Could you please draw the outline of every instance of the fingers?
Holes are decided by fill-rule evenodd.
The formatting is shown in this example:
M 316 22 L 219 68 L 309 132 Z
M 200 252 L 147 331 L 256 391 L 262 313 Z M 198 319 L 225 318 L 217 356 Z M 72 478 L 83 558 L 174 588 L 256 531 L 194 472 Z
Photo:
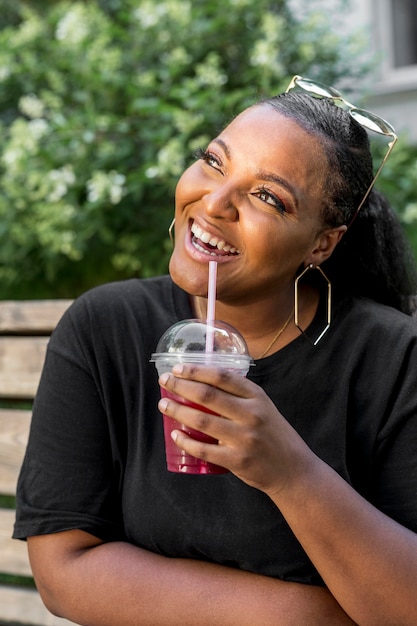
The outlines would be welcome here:
M 184 366 L 180 371 L 180 378 L 176 367 L 174 370 L 176 375 L 167 373 L 162 375 L 159 380 L 161 387 L 169 392 L 186 399 L 189 403 L 191 402 L 201 410 L 199 414 L 184 411 L 185 407 L 181 406 L 175 406 L 170 409 L 176 414 L 170 416 L 191 427 L 206 432 L 207 416 L 207 411 L 220 415 L 225 418 L 234 419 L 243 411 L 243 404 L 245 399 L 249 394 L 241 385 L 243 377 L 235 375 L 233 380 L 229 372 L 216 370 L 215 367 L 204 371 L 200 368 L 194 368 L 193 366 L 189 369 Z M 188 416 L 194 419 L 192 424 L 185 421 Z M 222 430 L 221 434 L 224 435 L 222 424 L 217 424 Z M 211 427 L 216 420 L 210 420 Z
M 181 449 L 185 451 L 192 456 L 207 462 L 213 463 L 221 467 L 229 468 L 228 457 L 230 456 L 226 447 L 223 446 L 221 442 L 217 443 L 206 443 L 195 439 L 180 430 L 174 430 L 171 435 L 176 445 Z
M 216 442 L 233 439 L 233 423 L 212 410 L 198 403 L 211 402 L 211 396 L 216 396 L 220 392 L 206 384 L 192 381 L 178 379 L 174 376 L 167 373 L 160 377 L 160 384 L 170 393 L 159 401 L 158 408 L 163 414 L 172 418 L 184 426 L 208 435 L 213 438 L 212 443 L 202 442 L 199 437 L 195 438 L 189 436 L 181 429 L 173 432 L 171 436 L 178 447 L 193 456 L 202 460 L 226 467 L 228 451 L 222 444 Z M 194 389 L 192 400 L 188 400 L 185 396 L 191 394 Z M 204 387 L 200 392 L 196 394 L 196 388 Z
M 203 383 L 241 397 L 249 397 L 250 393 L 249 389 L 253 384 L 247 379 L 245 374 L 237 370 L 215 367 L 194 365 L 190 364 L 176 364 L 172 371 L 175 377 Z
M 217 413 L 228 416 L 230 410 L 234 412 L 239 399 L 249 398 L 257 393 L 258 387 L 241 375 L 229 370 L 212 367 L 205 367 L 181 364 L 174 367 L 172 373 L 164 373 L 159 379 L 160 386 L 180 396 L 184 397 Z
M 184 399 L 175 395 L 172 397 L 165 397 L 160 400 L 158 406 L 159 410 L 165 415 L 188 427 L 206 434 L 216 439 L 229 439 L 233 437 L 233 426 L 232 422 L 218 413 L 208 412 L 201 406 L 194 402 L 190 404 Z

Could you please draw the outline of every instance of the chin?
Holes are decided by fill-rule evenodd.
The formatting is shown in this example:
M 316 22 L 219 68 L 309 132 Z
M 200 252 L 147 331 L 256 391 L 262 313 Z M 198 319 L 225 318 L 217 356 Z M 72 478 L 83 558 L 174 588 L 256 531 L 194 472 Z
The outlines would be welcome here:
M 207 282 L 208 278 L 206 272 L 204 276 L 200 276 L 200 272 L 196 271 L 196 268 L 191 268 L 189 264 L 181 263 L 176 259 L 175 250 L 171 257 L 169 265 L 169 273 L 174 283 L 192 296 L 207 296 Z

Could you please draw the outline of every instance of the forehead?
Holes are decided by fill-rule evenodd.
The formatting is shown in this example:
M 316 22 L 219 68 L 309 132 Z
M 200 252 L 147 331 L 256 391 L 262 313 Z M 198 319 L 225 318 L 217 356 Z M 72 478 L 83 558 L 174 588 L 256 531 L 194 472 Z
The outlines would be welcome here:
M 231 160 L 237 159 L 249 169 L 261 169 L 277 173 L 290 179 L 296 184 L 302 184 L 306 191 L 322 189 L 328 170 L 327 159 L 324 148 L 318 137 L 309 133 L 293 120 L 283 115 L 264 103 L 249 108 L 235 118 L 223 131 L 219 137 L 227 146 Z

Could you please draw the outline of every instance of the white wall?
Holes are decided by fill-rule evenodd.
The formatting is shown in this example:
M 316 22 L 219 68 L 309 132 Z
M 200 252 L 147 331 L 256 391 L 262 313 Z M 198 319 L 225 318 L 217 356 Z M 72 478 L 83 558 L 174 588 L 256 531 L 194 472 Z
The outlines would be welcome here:
M 363 106 L 373 111 L 390 122 L 399 133 L 403 133 L 411 140 L 417 142 L 417 70 L 416 66 L 393 72 L 388 67 L 386 34 L 387 16 L 385 0 L 350 0 L 350 9 L 343 16 L 343 21 L 337 8 L 340 4 L 340 0 L 289 0 L 291 7 L 302 16 L 303 12 L 317 9 L 325 11 L 330 16 L 334 15 L 335 24 L 347 33 L 361 30 L 365 35 L 368 45 L 368 55 L 375 59 L 375 71 L 370 74 L 366 86 L 367 96 Z

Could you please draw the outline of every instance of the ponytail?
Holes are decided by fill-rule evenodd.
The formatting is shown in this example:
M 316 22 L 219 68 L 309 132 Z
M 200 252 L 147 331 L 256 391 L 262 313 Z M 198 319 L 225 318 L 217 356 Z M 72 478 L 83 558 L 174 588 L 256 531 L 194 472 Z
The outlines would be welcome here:
M 368 297 L 376 301 L 393 307 L 410 315 L 416 313 L 417 275 L 413 253 L 398 218 L 386 199 L 380 192 L 374 189 L 365 204 L 329 259 L 323 265 L 323 269 L 337 289 L 356 295 Z

